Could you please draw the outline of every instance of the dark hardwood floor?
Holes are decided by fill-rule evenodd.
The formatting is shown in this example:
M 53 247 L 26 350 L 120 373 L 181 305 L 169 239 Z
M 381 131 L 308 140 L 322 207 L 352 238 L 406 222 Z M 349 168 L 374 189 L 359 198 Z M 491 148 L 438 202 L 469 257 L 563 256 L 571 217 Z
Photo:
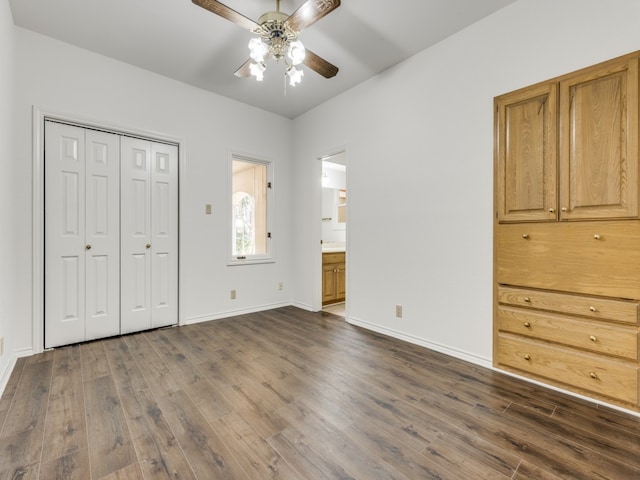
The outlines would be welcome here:
M 529 384 L 432 351 L 351 326 L 336 316 L 289 307 L 184 327 L 153 331 L 63 348 L 19 360 L 0 403 L 0 479 L 248 479 L 364 479 L 640 479 L 640 419 Z

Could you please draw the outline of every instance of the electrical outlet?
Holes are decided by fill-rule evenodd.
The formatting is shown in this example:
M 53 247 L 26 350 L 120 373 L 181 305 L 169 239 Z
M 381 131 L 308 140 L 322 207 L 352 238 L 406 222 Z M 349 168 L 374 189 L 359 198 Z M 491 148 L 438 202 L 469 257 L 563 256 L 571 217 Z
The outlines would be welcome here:
M 234 289 L 230 291 L 230 298 L 231 300 L 235 300 L 236 298 L 236 290 Z
M 396 317 L 398 318 L 402 318 L 402 305 L 396 305 Z
M 278 290 L 283 290 L 283 282 L 279 282 L 278 285 Z

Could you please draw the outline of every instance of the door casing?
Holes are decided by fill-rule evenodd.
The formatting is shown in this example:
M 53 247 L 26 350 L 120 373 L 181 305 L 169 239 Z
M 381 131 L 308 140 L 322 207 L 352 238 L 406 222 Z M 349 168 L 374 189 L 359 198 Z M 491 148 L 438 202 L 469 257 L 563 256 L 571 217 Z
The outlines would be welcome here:
M 185 192 L 186 174 L 186 143 L 183 137 L 133 127 L 110 123 L 36 106 L 32 110 L 32 238 L 32 347 L 16 352 L 18 356 L 26 356 L 44 352 L 44 247 L 45 243 L 44 232 L 44 142 L 45 118 L 74 125 L 166 143 L 178 145 L 178 325 L 184 325 L 184 310 L 180 286 L 182 282 L 182 271 L 179 260 L 182 248 L 180 222 L 183 212 L 182 192 Z

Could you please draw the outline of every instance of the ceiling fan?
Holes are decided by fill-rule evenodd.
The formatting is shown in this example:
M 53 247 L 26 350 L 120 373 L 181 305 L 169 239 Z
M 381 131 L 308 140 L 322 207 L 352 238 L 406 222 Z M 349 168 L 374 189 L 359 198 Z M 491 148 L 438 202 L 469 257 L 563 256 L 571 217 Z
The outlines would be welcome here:
M 280 11 L 280 0 L 276 0 L 276 11 L 265 12 L 256 22 L 215 0 L 192 0 L 193 3 L 246 29 L 257 35 L 249 43 L 250 59 L 236 70 L 235 75 L 241 78 L 255 76 L 258 81 L 262 81 L 264 72 L 266 68 L 266 60 L 273 58 L 277 62 L 284 60 L 287 67 L 285 75 L 289 78 L 290 85 L 294 86 L 301 81 L 304 72 L 295 68 L 302 62 L 308 67 L 326 78 L 334 77 L 338 72 L 338 68 L 309 50 L 297 39 L 300 32 L 325 16 L 340 5 L 340 0 L 308 0 L 291 15 L 286 14 Z

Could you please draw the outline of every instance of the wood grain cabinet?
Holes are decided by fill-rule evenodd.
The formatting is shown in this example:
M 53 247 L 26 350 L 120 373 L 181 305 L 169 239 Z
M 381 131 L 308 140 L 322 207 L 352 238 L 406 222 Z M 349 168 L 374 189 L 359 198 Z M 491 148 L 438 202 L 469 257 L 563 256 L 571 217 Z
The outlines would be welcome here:
M 597 399 L 640 411 L 640 333 L 639 320 L 640 292 L 640 248 L 638 123 L 640 51 L 495 98 L 494 141 L 495 171 L 494 270 L 494 366 Z
M 577 72 L 497 97 L 495 101 L 495 124 L 497 215 L 500 222 L 576 220 L 615 218 L 638 218 L 638 56 L 634 54 L 581 70 Z
M 322 293 L 322 304 L 324 305 L 344 301 L 346 297 L 346 265 L 344 252 L 334 252 L 330 253 L 323 253 L 323 263 L 322 268 L 323 272 Z

